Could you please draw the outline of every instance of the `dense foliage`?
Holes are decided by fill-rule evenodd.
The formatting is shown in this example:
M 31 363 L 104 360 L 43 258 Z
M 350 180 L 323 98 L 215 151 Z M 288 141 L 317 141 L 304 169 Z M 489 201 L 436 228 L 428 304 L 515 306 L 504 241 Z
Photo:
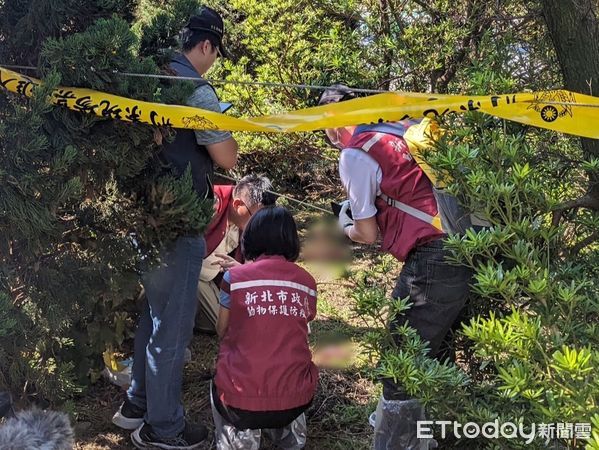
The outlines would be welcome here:
M 176 44 L 176 34 L 198 2 L 191 0 L 57 0 L 50 2 L 0 0 L 0 63 L 34 65 L 45 84 L 30 101 L 0 90 L 0 383 L 14 390 L 55 400 L 69 398 L 99 366 L 101 351 L 125 339 L 136 292 L 140 253 L 130 242 L 133 231 L 144 253 L 182 227 L 202 228 L 209 217 L 206 206 L 190 195 L 189 182 L 160 177 L 154 159 L 163 133 L 158 129 L 88 116 L 45 104 L 46 93 L 57 84 L 88 87 L 146 100 L 180 103 L 190 91 L 187 83 L 164 84 L 154 79 L 126 78 L 113 71 L 158 73 Z M 593 370 L 599 362 L 597 320 L 599 312 L 597 231 L 599 220 L 593 201 L 575 202 L 597 184 L 599 157 L 576 139 L 475 114 L 445 119 L 446 137 L 426 156 L 435 168 L 452 176 L 449 189 L 468 207 L 492 221 L 489 230 L 448 239 L 456 260 L 475 269 L 473 294 L 452 350 L 457 365 L 428 360 L 425 346 L 410 329 L 402 329 L 404 346 L 396 348 L 384 330 L 390 314 L 401 313 L 409 301 L 390 303 L 386 293 L 396 266 L 387 262 L 356 279 L 357 313 L 379 328 L 365 339 L 379 373 L 393 376 L 426 401 L 431 418 L 483 422 L 495 420 L 531 423 L 592 422 L 599 428 L 599 384 Z M 563 58 L 555 54 L 555 40 L 546 27 L 548 1 L 418 0 L 295 0 L 212 0 L 207 3 L 223 12 L 233 59 L 219 63 L 208 75 L 214 79 L 321 85 L 342 81 L 358 87 L 433 92 L 484 94 L 562 87 Z M 244 157 L 233 175 L 256 169 L 272 176 L 278 189 L 323 199 L 339 195 L 334 155 L 319 133 L 280 135 L 237 133 Z M 304 88 L 258 86 L 232 83 L 217 86 L 223 99 L 234 103 L 233 114 L 252 115 L 272 113 L 314 105 L 318 92 Z M 512 441 L 494 443 L 500 448 L 525 446 Z M 563 445 L 581 446 L 581 441 L 559 439 Z M 481 448 L 489 442 L 459 443 Z
M 0 328 L 2 384 L 15 392 L 53 399 L 67 399 L 99 369 L 103 350 L 124 340 L 128 326 L 129 310 L 135 311 L 134 298 L 138 290 L 138 271 L 143 263 L 150 263 L 153 250 L 169 240 L 177 232 L 204 228 L 211 216 L 212 204 L 199 200 L 191 188 L 190 174 L 178 181 L 165 173 L 156 158 L 160 140 L 169 138 L 167 131 L 49 106 L 46 101 L 49 91 L 58 85 L 83 86 L 140 99 L 180 103 L 194 88 L 188 83 L 162 85 L 155 79 L 124 78 L 113 71 L 156 73 L 160 70 L 153 58 L 144 56 L 143 36 L 156 34 L 156 29 L 135 20 L 135 5 L 130 2 L 55 2 L 42 12 L 38 2 L 9 1 L 0 5 L 0 60 L 5 64 L 31 64 L 40 68 L 35 74 L 46 82 L 31 99 L 0 91 L 0 291 L 2 324 Z M 180 29 L 185 18 L 172 25 Z M 193 8 L 187 5 L 186 17 Z

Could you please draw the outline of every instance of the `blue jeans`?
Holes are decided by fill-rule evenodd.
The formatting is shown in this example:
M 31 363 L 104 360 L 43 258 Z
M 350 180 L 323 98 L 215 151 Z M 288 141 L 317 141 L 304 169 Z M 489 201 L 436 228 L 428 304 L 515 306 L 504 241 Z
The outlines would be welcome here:
M 142 280 L 145 291 L 145 299 L 135 337 L 131 385 L 127 392 L 129 401 L 139 407 L 146 410 L 145 421 L 151 425 L 155 434 L 164 438 L 177 436 L 184 428 L 184 411 L 181 399 L 182 380 L 184 361 L 184 353 L 192 337 L 197 305 L 197 286 L 206 246 L 204 238 L 200 236 L 178 238 L 161 259 L 161 264 L 143 275 Z

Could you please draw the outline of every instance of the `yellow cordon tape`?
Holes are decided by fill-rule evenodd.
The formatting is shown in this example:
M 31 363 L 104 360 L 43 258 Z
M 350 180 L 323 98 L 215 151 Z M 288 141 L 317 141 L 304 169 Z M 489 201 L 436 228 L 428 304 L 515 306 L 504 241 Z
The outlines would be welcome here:
M 53 91 L 51 100 L 53 104 L 65 106 L 73 110 L 124 121 L 191 129 L 217 129 L 235 131 L 284 132 L 312 131 L 341 126 L 396 121 L 411 118 L 427 117 L 432 118 L 452 112 L 478 111 L 505 119 L 574 135 L 599 139 L 599 98 L 562 90 L 501 95 L 471 96 L 424 94 L 418 93 L 385 93 L 338 103 L 272 115 L 241 119 L 222 114 L 191 107 L 144 102 L 84 88 L 60 87 Z M 29 96 L 40 81 L 0 67 L 0 85 L 10 91 Z

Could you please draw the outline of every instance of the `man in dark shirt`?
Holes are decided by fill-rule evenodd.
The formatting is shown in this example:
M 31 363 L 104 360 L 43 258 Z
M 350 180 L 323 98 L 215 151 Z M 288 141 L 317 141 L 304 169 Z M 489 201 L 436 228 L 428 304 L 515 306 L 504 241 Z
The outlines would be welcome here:
M 130 387 L 127 392 L 127 398 L 113 418 L 113 423 L 120 427 L 133 430 L 132 441 L 139 448 L 196 449 L 208 435 L 204 425 L 195 425 L 186 421 L 181 400 L 182 376 L 185 350 L 192 336 L 197 305 L 196 295 L 199 275 L 206 249 L 205 239 L 201 234 L 178 236 L 162 260 L 162 264 L 142 277 L 146 298 L 135 337 L 134 360 Z M 213 88 L 201 77 L 225 51 L 222 45 L 224 30 L 222 18 L 215 10 L 205 7 L 192 17 L 181 34 L 182 52 L 173 58 L 170 68 L 177 75 L 197 78 L 195 91 L 188 101 L 188 105 L 220 113 L 219 101 Z M 213 164 L 229 170 L 236 164 L 238 145 L 229 132 L 206 130 L 196 131 L 178 129 L 174 140 L 163 144 L 162 156 L 169 164 L 174 174 L 180 177 L 189 165 L 191 170 L 194 188 L 200 198 L 213 198 L 212 186 Z

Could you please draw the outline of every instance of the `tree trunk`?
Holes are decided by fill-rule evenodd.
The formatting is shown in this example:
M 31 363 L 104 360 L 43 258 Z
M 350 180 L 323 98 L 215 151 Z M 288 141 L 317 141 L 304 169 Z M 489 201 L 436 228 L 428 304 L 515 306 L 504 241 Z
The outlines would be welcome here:
M 566 89 L 585 94 L 599 96 L 599 21 L 598 16 L 599 0 L 541 0 L 543 13 L 557 56 L 564 79 Z M 599 157 L 599 140 L 583 138 L 581 142 L 586 157 Z M 590 181 L 588 196 L 592 199 L 596 210 L 599 210 L 599 176 L 593 176 Z

